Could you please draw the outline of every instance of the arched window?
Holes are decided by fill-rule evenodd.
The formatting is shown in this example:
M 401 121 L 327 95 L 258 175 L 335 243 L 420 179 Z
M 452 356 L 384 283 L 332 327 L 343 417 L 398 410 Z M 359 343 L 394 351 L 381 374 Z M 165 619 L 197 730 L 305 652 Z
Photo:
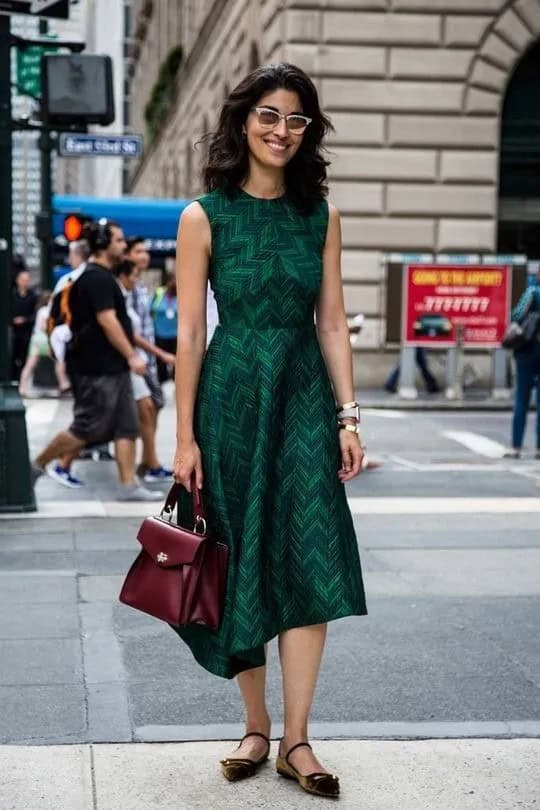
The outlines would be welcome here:
M 540 175 L 540 113 L 538 109 L 538 89 L 540 85 L 540 41 L 532 46 L 518 64 L 507 86 L 503 107 L 501 125 L 499 209 L 498 251 L 502 253 L 523 253 L 532 259 L 540 259 L 540 188 L 537 180 Z

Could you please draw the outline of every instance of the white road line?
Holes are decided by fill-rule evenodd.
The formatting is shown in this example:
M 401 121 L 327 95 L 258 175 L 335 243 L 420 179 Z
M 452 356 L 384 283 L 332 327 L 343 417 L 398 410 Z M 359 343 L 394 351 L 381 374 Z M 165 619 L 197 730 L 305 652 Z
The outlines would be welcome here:
M 442 514 L 540 514 L 540 498 L 510 498 L 422 497 L 349 497 L 348 502 L 353 515 Z M 43 501 L 38 504 L 38 511 L 33 513 L 0 513 L 0 520 L 93 517 L 142 517 L 157 513 L 159 505 L 154 506 L 141 502 L 95 501 Z
M 397 410 L 387 409 L 361 408 L 361 415 L 370 415 L 388 419 L 403 419 L 408 415 L 404 412 Z
M 442 436 L 457 442 L 461 444 L 477 454 L 490 458 L 502 458 L 506 449 L 502 444 L 479 434 L 467 431 L 450 431 L 441 431 Z
M 60 404 L 60 400 L 43 400 L 34 401 L 25 401 L 26 409 L 26 422 L 28 429 L 39 426 L 50 424 L 56 418 Z
M 494 514 L 540 513 L 540 498 L 480 498 L 452 497 L 445 498 L 435 497 L 394 497 L 366 498 L 352 497 L 348 499 L 352 515 L 372 514 L 479 514 L 483 513 Z

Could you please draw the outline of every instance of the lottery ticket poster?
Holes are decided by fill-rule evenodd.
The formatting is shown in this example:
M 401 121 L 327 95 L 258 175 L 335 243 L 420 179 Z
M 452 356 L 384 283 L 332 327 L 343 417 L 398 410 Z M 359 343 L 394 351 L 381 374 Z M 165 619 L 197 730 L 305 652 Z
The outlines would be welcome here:
M 403 301 L 402 338 L 404 345 L 450 347 L 456 344 L 458 333 L 461 328 L 464 347 L 498 348 L 509 323 L 511 282 L 511 265 L 468 265 L 410 264 L 404 266 L 403 279 Z

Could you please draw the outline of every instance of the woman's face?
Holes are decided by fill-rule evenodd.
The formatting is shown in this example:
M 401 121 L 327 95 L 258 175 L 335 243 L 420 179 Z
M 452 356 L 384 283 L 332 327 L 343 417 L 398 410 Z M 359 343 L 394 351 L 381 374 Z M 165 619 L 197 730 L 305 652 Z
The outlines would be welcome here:
M 253 111 L 248 114 L 245 126 L 247 141 L 251 155 L 263 166 L 276 169 L 283 168 L 293 157 L 301 145 L 304 133 L 296 134 L 289 131 L 285 119 L 280 119 L 279 123 L 274 129 L 259 124 L 257 113 Z M 271 108 L 284 115 L 295 113 L 304 114 L 300 99 L 297 92 L 283 89 L 277 89 L 262 95 L 254 106 Z

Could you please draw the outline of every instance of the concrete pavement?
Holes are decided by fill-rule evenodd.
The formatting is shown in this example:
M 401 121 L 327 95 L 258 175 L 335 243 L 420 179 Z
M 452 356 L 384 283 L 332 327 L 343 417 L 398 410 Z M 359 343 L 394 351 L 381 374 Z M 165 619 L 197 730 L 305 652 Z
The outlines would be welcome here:
M 529 457 L 517 463 L 500 458 L 508 425 L 508 414 L 460 414 L 365 410 L 364 430 L 369 449 L 385 460 L 383 468 L 351 482 L 347 490 L 358 536 L 367 589 L 369 616 L 332 622 L 314 705 L 311 735 L 321 759 L 342 778 L 341 807 L 419 810 L 535 808 L 540 793 L 537 764 L 540 752 L 540 649 L 538 643 L 540 464 Z M 217 762 L 241 735 L 242 708 L 237 686 L 204 673 L 167 627 L 118 603 L 119 584 L 137 549 L 135 534 L 147 506 L 114 503 L 115 469 L 111 462 L 80 462 L 78 472 L 89 484 L 74 493 L 45 478 L 37 484 L 40 513 L 0 518 L 0 810 L 149 808 L 278 807 L 300 808 L 318 800 L 276 776 L 270 765 L 252 782 L 232 786 L 221 777 Z M 35 449 L 69 418 L 69 403 L 34 403 L 29 410 L 30 442 Z M 276 644 L 269 645 L 268 702 L 278 737 L 282 718 L 281 689 Z M 173 413 L 169 404 L 161 420 L 160 448 L 164 462 L 170 454 Z
M 228 783 L 219 772 L 218 760 L 232 748 L 227 742 L 197 742 L 178 744 L 148 744 L 47 747 L 0 747 L 0 778 L 3 810 L 210 810 L 214 808 L 260 808 L 291 810 L 323 805 L 324 800 L 307 795 L 294 783 L 283 779 L 275 773 L 273 758 L 278 743 L 273 744 L 272 760 L 255 777 L 240 783 Z M 539 740 L 488 740 L 365 741 L 318 741 L 315 748 L 321 757 L 340 777 L 342 794 L 337 805 L 344 810 L 499 810 L 531 810 L 540 805 Z

